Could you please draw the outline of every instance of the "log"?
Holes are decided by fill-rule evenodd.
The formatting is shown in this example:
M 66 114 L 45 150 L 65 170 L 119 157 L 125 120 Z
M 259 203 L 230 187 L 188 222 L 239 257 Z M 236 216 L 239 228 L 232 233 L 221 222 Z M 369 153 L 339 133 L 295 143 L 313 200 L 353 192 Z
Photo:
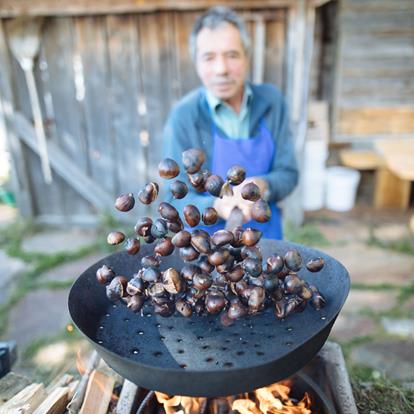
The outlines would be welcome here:
M 62 414 L 65 410 L 68 402 L 69 388 L 67 387 L 56 387 L 32 414 Z
M 88 384 L 89 378 L 92 372 L 96 367 L 99 364 L 100 358 L 97 352 L 94 350 L 88 362 L 86 370 L 77 387 L 73 397 L 67 407 L 69 414 L 74 414 L 78 412 L 81 406 L 84 399 L 86 388 Z
M 64 374 L 61 376 L 56 378 L 46 387 L 46 391 L 48 395 L 52 393 L 56 388 L 61 387 L 65 387 L 73 381 L 73 376 L 69 374 Z
M 84 401 L 79 414 L 106 414 L 112 395 L 115 382 L 114 378 L 103 373 L 97 370 L 94 370 L 91 375 L 88 384 Z
M 25 388 L 16 395 L 10 400 L 3 405 L 0 409 L 0 414 L 29 414 L 33 413 L 35 409 L 39 406 L 46 396 L 44 385 L 40 383 L 33 383 Z
M 128 380 L 125 380 L 121 391 L 117 405 L 115 410 L 116 414 L 128 414 L 132 413 L 135 408 L 137 397 L 138 391 L 138 387 L 134 384 Z

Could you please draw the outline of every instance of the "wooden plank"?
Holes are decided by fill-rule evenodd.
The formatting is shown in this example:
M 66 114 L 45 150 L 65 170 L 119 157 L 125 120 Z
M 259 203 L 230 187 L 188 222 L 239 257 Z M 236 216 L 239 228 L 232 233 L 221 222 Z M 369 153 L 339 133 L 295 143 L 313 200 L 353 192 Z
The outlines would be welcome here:
M 155 77 L 154 73 L 162 74 L 168 70 L 168 64 L 162 57 L 166 50 L 168 37 L 164 26 L 169 23 L 166 14 L 152 14 L 138 16 L 139 27 L 140 59 L 142 71 L 142 78 L 146 109 L 146 114 L 148 125 L 149 138 L 148 155 L 148 179 L 158 181 L 158 173 L 157 168 L 159 161 L 162 157 L 162 132 L 165 121 L 171 105 L 171 100 L 168 99 L 170 85 L 165 81 L 169 78 L 165 76 Z M 167 65 L 167 69 L 163 68 L 163 63 Z
M 28 414 L 33 412 L 42 402 L 46 395 L 43 384 L 33 383 L 22 390 L 11 399 L 4 404 L 0 408 L 0 414 L 12 414 L 16 413 L 23 414 Z
M 24 14 L 29 16 L 74 15 L 122 14 L 128 13 L 147 12 L 152 12 L 162 10 L 202 10 L 217 5 L 217 0 L 199 0 L 195 2 L 191 0 L 119 0 L 115 3 L 110 0 L 74 0 L 67 4 L 63 4 L 54 0 L 38 0 L 34 2 L 30 0 L 3 0 L 0 4 L 0 17 L 13 17 Z M 228 0 L 225 5 L 236 9 L 251 8 L 261 9 L 272 7 L 289 7 L 297 3 L 297 0 L 262 0 L 259 2 L 255 0 Z M 322 0 L 314 0 L 316 7 Z
M 116 171 L 119 167 L 115 161 L 114 144 L 110 129 L 109 77 L 108 54 L 106 39 L 106 22 L 104 17 L 79 17 L 74 20 L 75 33 L 75 49 L 81 60 L 85 92 L 82 100 L 82 104 L 85 115 L 86 132 L 90 159 L 90 172 L 93 179 L 97 180 L 107 193 L 114 196 L 117 192 Z
M 145 185 L 145 168 L 144 155 L 140 140 L 139 133 L 143 126 L 138 111 L 139 97 L 141 93 L 139 78 L 140 68 L 136 21 L 135 16 L 107 16 L 108 45 L 111 71 L 110 71 L 111 127 L 114 137 L 113 141 L 115 146 L 116 165 L 123 167 L 116 169 L 118 186 L 118 193 L 130 192 Z
M 84 401 L 80 410 L 79 414 L 106 414 L 111 398 L 115 381 L 112 377 L 108 376 L 97 370 L 94 370 L 91 375 L 88 384 Z
M 338 124 L 338 131 L 340 134 L 361 135 L 367 136 L 377 134 L 386 134 L 410 133 L 414 132 L 414 106 L 412 107 L 365 107 L 353 109 L 354 108 L 343 108 L 340 110 Z
M 39 406 L 32 414 L 62 414 L 65 410 L 66 406 L 68 402 L 69 388 L 67 387 L 56 387 Z
M 11 61 L 6 41 L 2 20 L 0 20 L 0 66 L 2 69 L 0 72 L 0 117 L 4 119 L 4 123 L 6 130 L 6 136 L 8 148 L 11 156 L 11 175 L 13 188 L 19 210 L 23 217 L 32 217 L 34 213 L 34 208 L 31 196 L 31 191 L 23 145 L 16 135 L 13 127 L 9 120 L 13 113 L 15 106 L 15 100 L 12 89 L 12 74 Z
M 69 183 L 76 191 L 89 201 L 100 211 L 104 209 L 113 207 L 113 198 L 105 192 L 97 183 L 82 173 L 79 169 L 53 142 L 48 142 L 48 150 L 50 154 L 50 159 L 53 170 Z M 15 113 L 13 120 L 17 132 L 24 142 L 34 151 L 37 149 L 33 126 L 20 114 Z
M 286 35 L 286 10 L 272 10 L 272 14 L 274 15 L 274 19 L 266 21 L 266 36 L 265 59 L 264 76 L 265 82 L 273 83 L 283 90 L 285 86 L 285 64 L 284 66 L 286 47 L 285 49 Z
M 377 171 L 376 178 L 374 198 L 374 204 L 375 208 L 398 208 L 404 210 L 408 207 L 409 203 L 411 183 L 407 180 L 403 180 L 386 167 L 384 167 Z

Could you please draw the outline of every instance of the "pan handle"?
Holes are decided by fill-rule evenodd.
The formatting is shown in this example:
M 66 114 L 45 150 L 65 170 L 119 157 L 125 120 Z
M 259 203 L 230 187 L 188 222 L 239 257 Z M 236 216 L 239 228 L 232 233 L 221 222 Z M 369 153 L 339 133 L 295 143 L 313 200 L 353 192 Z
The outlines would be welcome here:
M 234 207 L 229 216 L 226 222 L 225 229 L 228 230 L 232 231 L 237 227 L 242 225 L 243 223 L 243 215 L 242 210 L 238 207 Z

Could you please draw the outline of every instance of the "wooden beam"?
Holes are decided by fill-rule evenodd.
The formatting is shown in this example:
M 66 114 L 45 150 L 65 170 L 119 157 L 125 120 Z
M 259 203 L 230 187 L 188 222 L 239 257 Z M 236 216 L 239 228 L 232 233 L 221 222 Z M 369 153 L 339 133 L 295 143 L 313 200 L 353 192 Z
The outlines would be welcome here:
M 77 165 L 70 160 L 61 150 L 59 147 L 52 142 L 48 142 L 48 150 L 50 157 L 51 166 L 56 173 L 66 180 L 69 185 L 91 203 L 100 211 L 113 208 L 113 200 L 111 196 L 100 187 L 98 183 L 94 181 L 82 172 Z M 34 129 L 31 123 L 20 113 L 15 113 L 13 117 L 13 121 L 15 129 L 20 138 L 36 153 L 38 153 Z
M 193 10 L 202 10 L 217 5 L 217 0 L 200 0 L 196 1 L 190 0 L 119 0 L 115 2 L 111 0 L 73 0 L 69 3 L 55 0 L 3 0 L 0 4 L 0 17 L 16 17 L 21 15 L 34 16 L 48 16 L 59 15 L 59 16 L 80 15 L 118 14 L 161 11 L 168 10 L 176 10 L 180 11 Z M 296 0 L 231 0 L 226 2 L 227 6 L 237 9 L 260 9 L 289 7 L 296 3 Z
M 379 134 L 395 134 L 414 133 L 414 106 L 403 106 L 399 107 L 372 107 L 350 108 L 342 108 L 338 113 L 337 133 L 345 135 L 367 136 Z

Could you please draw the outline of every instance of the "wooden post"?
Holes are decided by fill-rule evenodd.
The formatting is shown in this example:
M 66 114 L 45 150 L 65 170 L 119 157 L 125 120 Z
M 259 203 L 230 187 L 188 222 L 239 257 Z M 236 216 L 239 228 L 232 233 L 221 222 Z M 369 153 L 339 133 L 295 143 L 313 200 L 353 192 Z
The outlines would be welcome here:
M 286 95 L 290 112 L 292 127 L 292 131 L 295 143 L 295 148 L 299 169 L 301 172 L 303 164 L 303 155 L 307 126 L 307 113 L 310 71 L 313 43 L 313 39 L 315 16 L 315 9 L 313 3 L 302 0 L 297 0 L 295 5 L 289 9 L 288 24 L 288 38 L 286 72 L 287 74 L 287 86 Z M 295 225 L 300 225 L 303 221 L 302 190 L 304 179 L 300 178 L 298 186 L 293 192 L 284 202 L 284 219 L 291 222 Z
M 15 132 L 11 120 L 14 110 L 14 104 L 13 93 L 11 89 L 12 83 L 10 73 L 11 66 L 6 42 L 4 32 L 2 20 L 0 19 L 0 117 L 0 129 L 4 129 L 4 131 L 11 157 L 11 176 L 14 193 L 20 213 L 25 217 L 32 217 L 34 214 L 34 210 L 28 176 L 26 168 L 26 160 L 24 154 L 24 149 Z

